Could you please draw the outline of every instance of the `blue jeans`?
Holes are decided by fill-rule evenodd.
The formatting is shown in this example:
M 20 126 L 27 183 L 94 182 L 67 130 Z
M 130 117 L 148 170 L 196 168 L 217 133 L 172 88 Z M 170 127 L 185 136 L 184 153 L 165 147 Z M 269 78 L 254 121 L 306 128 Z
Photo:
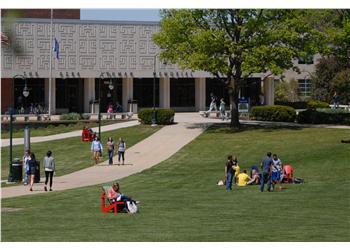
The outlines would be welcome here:
M 113 165 L 113 151 L 108 151 L 109 163 L 109 165 Z
M 228 172 L 227 174 L 226 183 L 226 190 L 232 190 L 232 183 L 233 177 L 233 173 Z
M 260 183 L 260 191 L 263 192 L 264 190 L 264 184 L 266 180 L 267 183 L 267 190 L 270 191 L 271 185 L 271 177 L 269 173 L 265 172 L 263 172 L 261 176 Z

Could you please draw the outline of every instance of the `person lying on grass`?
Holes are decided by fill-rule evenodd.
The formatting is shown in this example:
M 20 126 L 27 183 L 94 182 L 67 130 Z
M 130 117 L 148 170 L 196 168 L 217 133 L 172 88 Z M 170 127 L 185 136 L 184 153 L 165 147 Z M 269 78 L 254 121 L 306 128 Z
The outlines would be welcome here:
M 121 201 L 126 203 L 128 201 L 138 204 L 140 202 L 138 201 L 133 200 L 131 196 L 127 196 L 127 195 L 121 193 L 120 190 L 119 183 L 113 183 L 112 187 L 108 190 L 108 198 L 112 203 L 114 202 Z

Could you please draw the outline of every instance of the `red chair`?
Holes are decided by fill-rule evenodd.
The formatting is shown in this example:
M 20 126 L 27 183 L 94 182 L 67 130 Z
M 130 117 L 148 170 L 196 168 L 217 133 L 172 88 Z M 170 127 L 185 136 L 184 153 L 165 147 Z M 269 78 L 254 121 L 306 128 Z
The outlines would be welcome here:
M 125 202 L 115 202 L 111 203 L 107 197 L 109 204 L 106 205 L 106 193 L 107 191 L 105 187 L 102 187 L 102 192 L 101 196 L 102 204 L 101 210 L 103 213 L 107 213 L 113 210 L 116 215 L 118 212 L 118 205 L 122 205 L 125 206 Z

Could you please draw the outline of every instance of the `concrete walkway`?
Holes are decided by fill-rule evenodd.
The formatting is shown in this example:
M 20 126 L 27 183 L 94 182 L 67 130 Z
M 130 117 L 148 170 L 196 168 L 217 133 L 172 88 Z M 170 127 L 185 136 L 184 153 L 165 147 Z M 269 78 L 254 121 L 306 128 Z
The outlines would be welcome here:
M 83 135 L 82 134 L 82 130 L 76 130 L 76 131 L 46 136 L 31 137 L 30 140 L 31 143 L 42 142 L 48 141 L 57 140 L 74 137 Z M 109 125 L 101 126 L 101 132 L 111 131 L 112 130 L 134 126 L 139 124 L 138 120 L 131 120 L 133 121 L 123 122 L 117 123 Z M 14 138 L 12 144 L 13 142 L 13 146 L 17 145 L 21 145 L 25 143 L 23 138 Z M 2 139 L 1 142 L 1 147 L 4 147 L 9 146 L 9 139 Z M 98 127 L 95 127 L 91 129 L 94 130 L 92 131 L 98 132 Z
M 228 123 L 219 119 L 202 118 L 198 113 L 176 113 L 175 118 L 176 124 L 164 127 L 160 130 L 127 150 L 125 154 L 126 160 L 125 165 L 121 166 L 116 165 L 108 166 L 108 160 L 96 166 L 88 168 L 60 177 L 54 177 L 54 182 L 53 189 L 57 191 L 100 184 L 117 180 L 133 174 L 138 173 L 155 165 L 169 158 L 180 149 L 198 136 L 209 126 L 214 123 Z M 2 188 L 2 198 L 13 197 L 43 193 L 43 183 L 34 184 L 34 191 L 30 192 L 28 186 L 18 186 Z M 247 124 L 267 126 L 276 126 L 276 123 L 254 121 L 241 121 L 242 124 Z M 317 125 L 312 127 L 335 128 L 350 129 L 350 126 L 319 126 Z M 279 126 L 297 126 L 293 123 L 277 123 Z M 311 127 L 306 125 L 296 125 L 302 127 Z M 118 162 L 115 156 L 114 162 Z M 69 133 L 61 134 L 65 136 Z M 131 121 L 129 124 L 133 124 Z M 60 135 L 56 135 L 61 138 Z

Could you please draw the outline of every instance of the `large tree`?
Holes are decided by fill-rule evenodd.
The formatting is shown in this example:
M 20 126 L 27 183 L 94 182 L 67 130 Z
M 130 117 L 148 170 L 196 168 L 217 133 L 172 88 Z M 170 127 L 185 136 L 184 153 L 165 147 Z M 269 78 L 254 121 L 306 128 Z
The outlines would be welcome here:
M 250 9 L 189 9 L 172 10 L 162 10 L 161 30 L 153 36 L 154 41 L 161 49 L 161 58 L 177 64 L 184 68 L 195 70 L 203 70 L 209 72 L 221 80 L 225 78 L 223 82 L 227 88 L 230 97 L 231 111 L 231 127 L 239 128 L 238 99 L 238 93 L 243 79 L 254 73 L 264 72 L 279 75 L 286 69 L 293 68 L 292 58 L 303 57 L 317 52 L 316 48 L 324 42 L 321 32 L 313 28 L 308 22 L 304 22 L 303 18 L 309 14 L 307 10 L 272 10 Z

